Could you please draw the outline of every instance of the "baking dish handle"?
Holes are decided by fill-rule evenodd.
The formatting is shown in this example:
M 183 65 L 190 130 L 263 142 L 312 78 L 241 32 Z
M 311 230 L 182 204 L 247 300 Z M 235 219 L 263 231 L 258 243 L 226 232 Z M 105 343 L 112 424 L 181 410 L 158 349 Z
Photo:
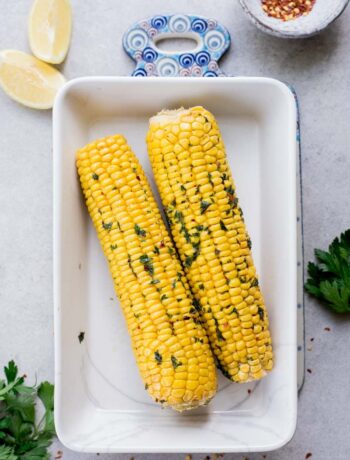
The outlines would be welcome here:
M 137 22 L 127 30 L 123 37 L 123 45 L 126 52 L 137 64 L 132 76 L 160 76 L 167 77 L 174 76 L 215 77 L 224 75 L 219 67 L 218 63 L 223 54 L 228 50 L 231 42 L 230 34 L 226 28 L 215 20 L 195 15 L 174 14 L 176 15 L 159 15 Z M 188 52 L 172 51 L 164 51 L 157 46 L 158 42 L 164 39 L 172 39 L 183 38 L 191 39 L 197 42 L 197 48 Z

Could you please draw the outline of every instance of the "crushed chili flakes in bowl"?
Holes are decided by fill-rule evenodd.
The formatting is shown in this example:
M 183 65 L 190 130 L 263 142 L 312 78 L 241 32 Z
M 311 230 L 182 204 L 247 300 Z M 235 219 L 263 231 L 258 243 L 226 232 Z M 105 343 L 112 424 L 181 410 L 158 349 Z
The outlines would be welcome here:
M 288 0 L 262 0 L 262 7 L 265 13 L 269 16 L 285 21 L 296 19 L 298 17 L 308 15 L 311 11 L 316 1 L 317 0 L 296 0 L 292 1 Z

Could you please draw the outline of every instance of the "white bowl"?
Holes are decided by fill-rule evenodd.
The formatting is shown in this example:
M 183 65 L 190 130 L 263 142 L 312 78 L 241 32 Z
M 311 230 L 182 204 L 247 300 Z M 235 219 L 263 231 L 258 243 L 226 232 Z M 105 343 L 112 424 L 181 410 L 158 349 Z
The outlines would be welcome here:
M 297 313 L 296 282 L 296 107 L 293 95 L 287 86 L 275 80 L 262 78 L 183 78 L 91 77 L 69 81 L 57 96 L 54 108 L 54 293 L 55 315 L 55 417 L 58 436 L 65 445 L 74 450 L 88 452 L 224 452 L 265 451 L 279 448 L 290 440 L 295 430 L 297 409 L 296 326 Z M 108 268 L 82 198 L 75 163 L 75 150 L 94 139 L 113 133 L 124 133 L 151 179 L 151 172 L 145 141 L 149 118 L 163 108 L 187 107 L 200 104 L 211 110 L 219 120 L 247 224 L 253 243 L 252 249 L 269 313 L 275 357 L 275 368 L 268 376 L 259 382 L 242 385 L 231 383 L 220 374 L 218 394 L 208 406 L 180 415 L 169 409 L 163 410 L 150 399 L 142 384 L 133 356 L 124 318 L 115 296 Z M 86 332 L 82 344 L 78 339 L 80 332 Z
M 317 0 L 311 12 L 306 16 L 302 16 L 290 21 L 284 21 L 270 17 L 263 11 L 261 0 L 240 0 L 241 5 L 251 20 L 258 28 L 267 33 L 273 35 L 283 38 L 303 38 L 317 34 L 323 30 L 342 14 L 350 0 Z

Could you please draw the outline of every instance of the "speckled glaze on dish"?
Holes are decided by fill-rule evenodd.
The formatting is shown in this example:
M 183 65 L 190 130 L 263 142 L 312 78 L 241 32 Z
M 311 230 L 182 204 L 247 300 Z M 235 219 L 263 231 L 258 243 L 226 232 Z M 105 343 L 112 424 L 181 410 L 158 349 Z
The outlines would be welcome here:
M 263 11 L 262 7 L 261 0 L 240 0 L 241 5 L 252 22 L 263 32 L 283 38 L 303 38 L 314 35 L 320 32 L 337 19 L 349 4 L 349 0 L 317 0 L 311 12 L 306 16 L 302 16 L 296 19 L 288 21 L 284 21 L 270 17 Z
M 218 65 L 218 61 L 230 45 L 230 36 L 226 28 L 215 20 L 192 15 L 175 14 L 177 15 L 160 15 L 137 22 L 124 34 L 123 41 L 124 49 L 137 64 L 132 76 L 195 76 L 214 77 L 223 75 Z M 192 52 L 167 52 L 157 48 L 157 42 L 162 38 L 172 38 L 174 37 L 192 38 L 198 43 L 197 47 Z

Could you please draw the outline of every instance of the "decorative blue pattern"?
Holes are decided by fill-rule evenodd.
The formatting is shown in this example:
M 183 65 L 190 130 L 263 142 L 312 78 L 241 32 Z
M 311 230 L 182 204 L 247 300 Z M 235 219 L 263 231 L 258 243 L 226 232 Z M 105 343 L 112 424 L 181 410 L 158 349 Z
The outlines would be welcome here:
M 140 21 L 132 26 L 124 35 L 123 42 L 124 49 L 136 63 L 136 67 L 133 76 L 197 76 L 214 77 L 223 75 L 218 65 L 218 61 L 230 45 L 230 36 L 226 28 L 213 19 L 209 19 L 198 16 L 177 14 L 167 16 L 159 15 Z M 176 38 L 176 36 L 183 37 L 195 38 L 199 46 L 191 53 L 168 53 L 156 47 L 156 42 L 161 38 L 168 36 Z

